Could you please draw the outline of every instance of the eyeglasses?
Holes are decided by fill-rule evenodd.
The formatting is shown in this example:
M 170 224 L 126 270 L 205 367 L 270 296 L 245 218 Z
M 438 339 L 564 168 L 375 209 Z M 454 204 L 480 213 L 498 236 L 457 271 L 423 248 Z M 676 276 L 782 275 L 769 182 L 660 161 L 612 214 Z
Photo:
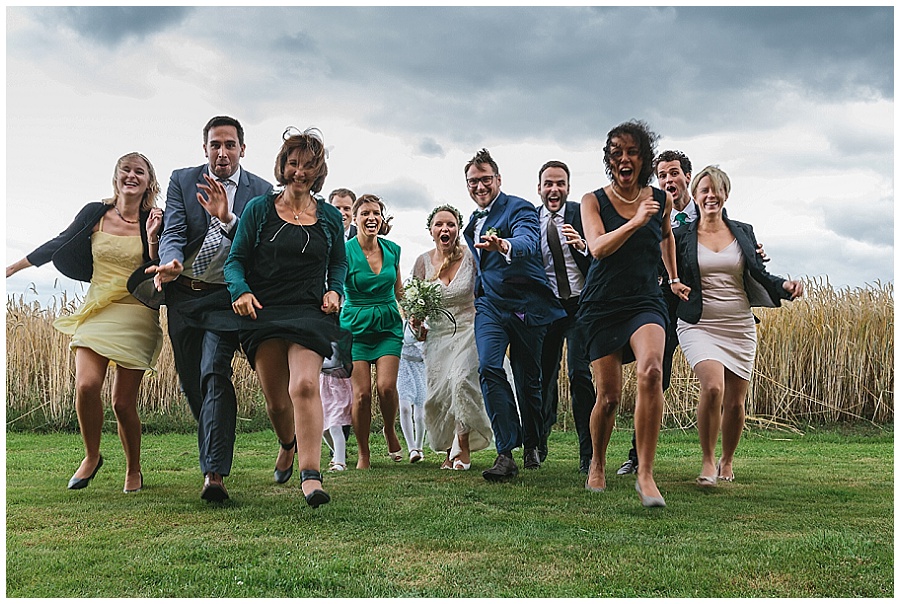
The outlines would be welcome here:
M 487 187 L 491 185 L 494 179 L 497 175 L 493 174 L 477 178 L 470 178 L 466 180 L 468 188 L 475 189 L 478 185 L 480 183 Z

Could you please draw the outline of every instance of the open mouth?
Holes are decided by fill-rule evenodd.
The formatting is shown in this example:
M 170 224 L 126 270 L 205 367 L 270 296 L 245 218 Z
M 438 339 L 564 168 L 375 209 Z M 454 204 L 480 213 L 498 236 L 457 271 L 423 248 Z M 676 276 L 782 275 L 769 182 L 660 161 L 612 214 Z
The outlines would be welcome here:
M 445 233 L 446 234 L 441 234 L 439 240 L 440 238 L 441 243 L 446 245 L 450 243 L 451 239 L 450 235 Z

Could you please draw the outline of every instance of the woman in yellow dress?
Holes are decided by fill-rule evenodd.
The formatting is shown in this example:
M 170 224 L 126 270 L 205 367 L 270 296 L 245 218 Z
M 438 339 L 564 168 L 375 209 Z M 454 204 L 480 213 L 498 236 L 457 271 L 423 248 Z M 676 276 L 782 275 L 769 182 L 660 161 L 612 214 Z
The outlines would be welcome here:
M 112 391 L 112 403 L 126 460 L 125 493 L 139 492 L 143 485 L 140 461 L 141 426 L 136 401 L 145 371 L 152 371 L 159 354 L 162 338 L 157 311 L 141 304 L 127 291 L 126 284 L 131 273 L 143 263 L 156 257 L 162 223 L 162 211 L 155 207 L 160 188 L 153 166 L 146 157 L 136 152 L 124 155 L 117 161 L 113 176 L 114 197 L 85 205 L 67 229 L 6 269 L 7 278 L 24 268 L 52 262 L 61 273 L 73 279 L 91 282 L 83 303 L 73 314 L 58 318 L 53 325 L 61 332 L 72 335 L 71 348 L 75 350 L 75 405 L 86 455 L 68 484 L 69 489 L 84 489 L 103 464 L 100 446 L 103 412 L 101 392 L 109 364 L 116 365 Z

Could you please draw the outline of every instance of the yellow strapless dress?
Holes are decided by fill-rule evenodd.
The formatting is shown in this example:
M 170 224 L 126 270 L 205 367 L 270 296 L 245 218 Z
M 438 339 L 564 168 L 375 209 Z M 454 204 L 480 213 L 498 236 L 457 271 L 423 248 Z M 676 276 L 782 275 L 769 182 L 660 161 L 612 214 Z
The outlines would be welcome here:
M 93 277 L 83 303 L 73 314 L 60 317 L 54 322 L 54 328 L 73 337 L 69 348 L 86 347 L 124 368 L 153 371 L 161 349 L 162 337 L 158 311 L 148 308 L 133 297 L 126 288 L 128 277 L 142 262 L 142 245 L 140 236 L 116 236 L 98 230 L 92 234 Z

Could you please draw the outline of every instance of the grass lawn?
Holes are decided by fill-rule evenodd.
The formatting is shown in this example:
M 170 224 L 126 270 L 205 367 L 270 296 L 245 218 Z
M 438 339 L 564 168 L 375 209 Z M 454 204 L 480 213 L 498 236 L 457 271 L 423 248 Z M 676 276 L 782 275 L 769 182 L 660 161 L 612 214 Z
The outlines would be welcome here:
M 325 487 L 334 499 L 319 510 L 308 509 L 300 493 L 298 473 L 284 486 L 271 479 L 277 443 L 272 432 L 238 434 L 235 468 L 226 483 L 233 500 L 218 506 L 201 501 L 195 435 L 146 434 L 143 443 L 144 491 L 123 495 L 124 457 L 115 434 L 103 434 L 104 465 L 87 490 L 69 491 L 64 487 L 83 456 L 79 435 L 7 433 L 6 594 L 10 597 L 400 597 L 631 597 L 891 597 L 893 593 L 893 426 L 885 429 L 809 429 L 804 435 L 758 431 L 744 435 L 735 464 L 736 482 L 704 490 L 694 485 L 701 457 L 695 432 L 666 431 L 660 438 L 656 478 L 669 507 L 643 510 L 634 489 L 634 478 L 613 476 L 630 445 L 630 430 L 617 430 L 610 448 L 607 493 L 586 492 L 578 470 L 575 433 L 554 432 L 546 465 L 507 484 L 487 484 L 479 473 L 493 462 L 493 451 L 477 452 L 469 472 L 439 471 L 440 455 L 430 452 L 421 464 L 393 463 L 386 458 L 383 440 L 373 439 L 373 469 L 326 476 Z

